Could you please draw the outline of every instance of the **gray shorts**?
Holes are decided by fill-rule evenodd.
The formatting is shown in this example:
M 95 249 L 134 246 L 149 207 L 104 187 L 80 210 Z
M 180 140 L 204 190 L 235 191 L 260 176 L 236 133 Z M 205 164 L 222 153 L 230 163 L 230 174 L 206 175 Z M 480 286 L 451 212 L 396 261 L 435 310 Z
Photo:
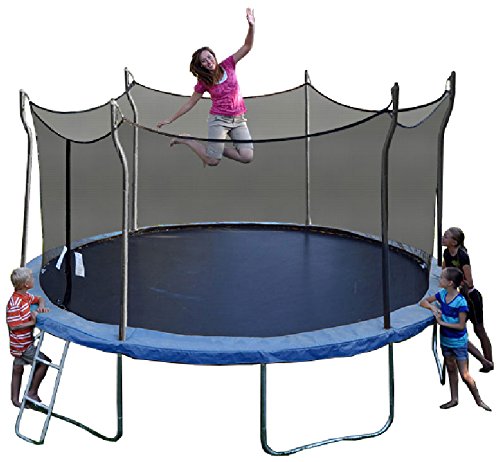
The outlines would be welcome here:
M 227 136 L 229 136 L 233 142 L 233 145 L 236 150 L 245 149 L 253 150 L 253 145 L 251 142 L 241 143 L 236 142 L 239 140 L 250 140 L 251 138 L 246 122 L 246 118 L 242 115 L 233 117 L 209 114 L 208 123 L 208 138 L 226 140 Z M 225 143 L 208 142 L 207 149 L 207 155 L 215 159 L 222 159 L 224 148 Z
M 33 362 L 36 351 L 36 348 L 34 344 L 31 344 L 26 351 L 24 351 L 20 357 L 15 357 L 13 361 L 14 365 L 20 365 L 24 366 L 25 365 L 32 364 Z M 50 360 L 44 353 L 40 352 L 39 355 L 40 358 L 46 361 L 50 361 Z

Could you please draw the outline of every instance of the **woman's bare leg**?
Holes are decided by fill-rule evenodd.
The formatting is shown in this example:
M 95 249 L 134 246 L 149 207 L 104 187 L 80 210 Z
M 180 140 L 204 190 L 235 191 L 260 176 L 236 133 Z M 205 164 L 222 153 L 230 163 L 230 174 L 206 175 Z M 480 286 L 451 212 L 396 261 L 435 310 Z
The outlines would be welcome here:
M 188 146 L 202 161 L 204 165 L 215 166 L 219 164 L 220 160 L 214 158 L 207 155 L 206 147 L 201 143 L 196 140 L 191 139 L 177 138 L 172 138 L 170 142 L 171 147 L 177 144 L 182 144 Z M 190 136 L 188 135 L 182 135 L 185 136 Z
M 243 149 L 238 150 L 233 147 L 225 147 L 223 153 L 224 156 L 233 160 L 243 163 L 250 163 L 253 159 L 253 149 L 241 148 Z
M 229 147 L 225 147 L 223 154 L 226 157 L 242 163 L 250 163 L 253 159 L 253 145 L 250 141 L 251 137 L 248 127 L 244 124 L 230 130 L 229 135 L 233 142 L 237 146 Z

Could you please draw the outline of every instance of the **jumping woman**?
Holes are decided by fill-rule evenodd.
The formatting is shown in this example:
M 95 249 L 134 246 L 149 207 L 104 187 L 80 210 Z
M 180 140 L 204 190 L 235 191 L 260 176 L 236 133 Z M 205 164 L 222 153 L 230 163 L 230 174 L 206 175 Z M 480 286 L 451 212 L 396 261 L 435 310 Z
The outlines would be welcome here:
M 252 48 L 254 39 L 255 21 L 253 10 L 247 7 L 246 14 L 248 25 L 248 32 L 243 46 L 235 53 L 218 64 L 215 54 L 209 47 L 202 47 L 193 53 L 190 67 L 190 71 L 198 80 L 193 93 L 187 102 L 171 117 L 158 123 L 157 128 L 170 124 L 193 108 L 201 98 L 205 91 L 209 92 L 212 102 L 212 106 L 209 112 L 208 125 L 208 139 L 221 139 L 221 142 L 209 142 L 205 145 L 193 139 L 174 138 L 170 141 L 170 145 L 183 144 L 189 147 L 202 161 L 204 165 L 214 166 L 218 165 L 223 156 L 244 163 L 250 163 L 253 158 L 253 146 L 251 142 L 240 143 L 237 141 L 252 140 L 245 119 L 246 108 L 239 87 L 235 71 L 235 66 Z M 233 139 L 233 147 L 225 146 L 226 135 Z

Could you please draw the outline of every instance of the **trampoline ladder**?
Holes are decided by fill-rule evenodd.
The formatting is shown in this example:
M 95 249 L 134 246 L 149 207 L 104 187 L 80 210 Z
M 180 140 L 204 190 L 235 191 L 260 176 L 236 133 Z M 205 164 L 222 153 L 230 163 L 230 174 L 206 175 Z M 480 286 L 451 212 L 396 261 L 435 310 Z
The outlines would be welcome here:
M 107 436 L 78 421 L 63 415 L 53 412 L 55 400 L 70 341 L 65 341 L 63 352 L 59 364 L 54 364 L 40 358 L 40 349 L 43 342 L 44 332 L 41 331 L 33 365 L 23 398 L 17 419 L 15 428 L 17 436 L 26 441 L 38 445 L 43 444 L 48 428 L 49 422 L 52 417 L 62 420 L 86 431 L 94 436 L 106 441 L 115 442 L 119 440 L 123 434 L 123 417 L 122 384 L 122 354 L 117 355 L 116 383 L 117 427 L 116 435 L 111 436 Z M 42 363 L 57 370 L 57 374 L 51 399 L 49 405 L 42 404 L 31 399 L 26 395 L 31 386 L 33 378 L 36 363 Z M 32 409 L 41 413 L 46 414 L 45 420 L 39 440 L 32 439 L 21 433 L 19 429 L 23 413 L 27 406 L 28 402 Z
M 24 394 L 16 422 L 15 430 L 17 435 L 24 440 L 36 444 L 43 444 L 47 432 L 50 419 L 53 413 L 53 409 L 67 353 L 70 341 L 66 341 L 63 350 L 59 364 L 52 363 L 41 358 L 40 353 L 41 346 L 44 338 L 44 330 L 37 337 L 39 339 L 29 378 Z M 57 370 L 57 373 L 49 405 L 38 402 L 28 396 L 28 392 L 31 386 L 33 380 L 35 369 L 39 362 Z M 46 414 L 44 423 L 39 440 L 35 440 L 26 436 L 20 432 L 20 425 L 22 417 L 28 403 L 34 409 Z

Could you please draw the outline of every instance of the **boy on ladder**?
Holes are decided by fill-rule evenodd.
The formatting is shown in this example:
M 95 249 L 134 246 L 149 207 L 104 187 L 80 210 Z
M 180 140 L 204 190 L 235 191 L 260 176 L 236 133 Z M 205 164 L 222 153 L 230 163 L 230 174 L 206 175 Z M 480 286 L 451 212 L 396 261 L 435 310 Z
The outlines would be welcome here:
M 21 403 L 19 399 L 21 383 L 25 364 L 33 364 L 36 348 L 34 344 L 33 329 L 36 323 L 37 314 L 48 312 L 43 298 L 34 296 L 28 292 L 34 285 L 33 275 L 29 268 L 22 267 L 14 270 L 11 275 L 11 280 L 15 290 L 7 305 L 7 319 L 10 341 L 10 352 L 14 357 L 11 387 L 11 399 L 14 406 L 20 407 Z M 38 391 L 40 384 L 47 372 L 48 368 L 46 364 L 37 362 L 31 386 L 27 395 L 33 401 L 40 402 Z M 40 352 L 39 357 L 48 362 L 52 362 L 47 356 Z M 38 308 L 33 312 L 30 307 L 38 303 Z

